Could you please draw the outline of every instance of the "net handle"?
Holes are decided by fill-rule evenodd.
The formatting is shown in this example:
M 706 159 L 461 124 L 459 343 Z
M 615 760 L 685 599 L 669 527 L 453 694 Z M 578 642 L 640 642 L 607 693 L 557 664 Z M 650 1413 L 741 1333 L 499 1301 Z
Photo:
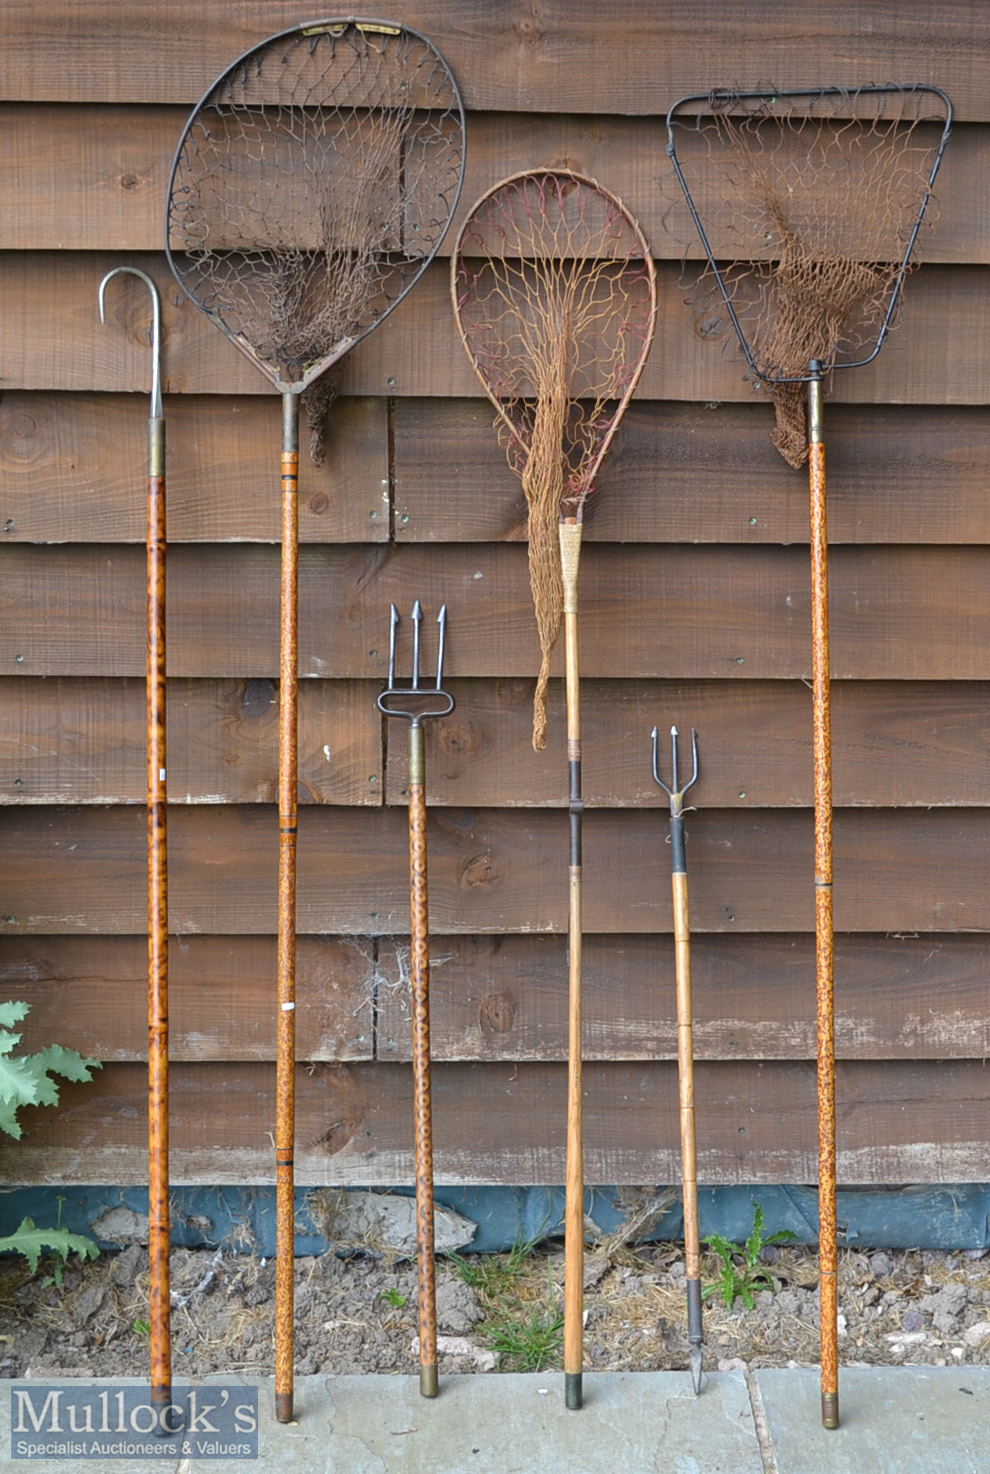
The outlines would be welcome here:
M 175 182 L 188 136 L 193 124 L 215 92 L 233 74 L 248 64 L 253 57 L 288 37 L 344 36 L 350 28 L 363 34 L 414 38 L 432 55 L 451 87 L 452 101 L 449 111 L 457 115 L 462 141 L 465 137 L 466 123 L 463 99 L 454 74 L 445 59 L 431 39 L 411 26 L 367 17 L 342 16 L 294 25 L 271 35 L 245 50 L 214 79 L 189 114 L 174 154 L 169 175 L 165 209 L 165 256 L 173 275 L 188 299 L 201 311 L 205 310 L 186 284 L 174 258 L 171 243 L 171 228 Z M 465 167 L 465 152 L 462 145 L 459 170 L 446 221 L 420 271 L 399 295 L 363 330 L 335 347 L 333 351 L 308 367 L 298 381 L 287 383 L 271 370 L 248 342 L 228 329 L 220 318 L 208 314 L 230 341 L 235 344 L 281 393 L 299 394 L 379 325 L 403 299 L 435 257 L 454 217 L 462 190 Z
M 592 177 L 568 168 L 545 167 L 514 172 L 489 188 L 478 200 L 459 230 L 451 255 L 450 289 L 455 321 L 460 339 L 478 380 L 512 438 L 527 456 L 530 450 L 486 380 L 468 340 L 462 321 L 458 292 L 458 274 L 461 263 L 461 248 L 479 209 L 502 190 L 513 184 L 530 179 L 567 179 L 606 198 L 631 226 L 644 262 L 649 290 L 649 314 L 643 338 L 643 346 L 634 370 L 618 400 L 616 411 L 584 477 L 586 488 L 575 510 L 579 521 L 584 502 L 592 487 L 599 467 L 612 441 L 625 410 L 640 380 L 655 336 L 658 307 L 656 268 L 650 248 L 638 223 L 620 198 Z M 573 506 L 576 498 L 563 498 Z
M 671 106 L 666 117 L 667 144 L 666 151 L 683 192 L 693 221 L 750 371 L 762 382 L 773 385 L 806 384 L 819 377 L 823 367 L 828 372 L 867 366 L 877 357 L 893 322 L 905 278 L 952 129 L 954 114 L 952 102 L 942 89 L 926 84 L 899 85 L 890 84 L 865 86 L 849 89 L 835 87 L 783 90 L 769 88 L 750 91 L 715 89 L 708 93 L 686 95 Z M 754 358 L 732 300 L 732 296 L 716 259 L 676 153 L 674 131 L 678 110 L 688 110 L 692 105 L 707 104 L 712 112 L 724 112 L 731 102 L 774 102 L 778 99 L 879 96 L 924 93 L 938 98 L 945 109 L 945 120 L 940 141 L 915 220 L 896 274 L 888 305 L 873 349 L 866 357 L 820 366 L 806 374 L 795 376 L 771 375 L 760 369 Z

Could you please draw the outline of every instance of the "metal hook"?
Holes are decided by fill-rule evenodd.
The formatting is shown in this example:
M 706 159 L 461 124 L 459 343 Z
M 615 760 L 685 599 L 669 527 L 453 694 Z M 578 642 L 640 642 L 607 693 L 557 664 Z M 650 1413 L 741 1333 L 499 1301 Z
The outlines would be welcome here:
M 141 269 L 125 265 L 115 268 L 106 274 L 99 286 L 99 303 L 101 322 L 105 323 L 105 298 L 107 284 L 112 277 L 121 274 L 129 274 L 140 278 L 148 287 L 152 301 L 152 371 L 151 394 L 151 418 L 160 420 L 163 414 L 161 392 L 161 303 L 158 288 L 152 279 Z
M 447 607 L 443 604 L 438 615 L 438 649 L 435 686 L 423 686 L 420 682 L 420 655 L 423 612 L 421 604 L 417 598 L 412 611 L 413 628 L 413 653 L 411 683 L 407 687 L 395 686 L 395 673 L 397 633 L 400 617 L 395 604 L 391 605 L 388 681 L 386 690 L 378 698 L 378 706 L 385 715 L 405 717 L 417 726 L 427 717 L 437 717 L 449 714 L 455 707 L 454 697 L 442 688 L 446 632 Z M 415 709 L 391 704 L 397 698 L 415 698 Z M 430 697 L 437 697 L 431 705 Z
M 696 728 L 691 728 L 693 768 L 692 777 L 683 786 L 679 786 L 679 774 L 678 729 L 673 725 L 671 729 L 672 749 L 672 779 L 670 787 L 660 775 L 658 753 L 658 737 L 659 729 L 655 726 L 652 732 L 653 776 L 656 782 L 669 796 L 671 803 L 671 814 L 677 816 L 682 812 L 684 795 L 697 782 L 699 774 L 698 739 Z

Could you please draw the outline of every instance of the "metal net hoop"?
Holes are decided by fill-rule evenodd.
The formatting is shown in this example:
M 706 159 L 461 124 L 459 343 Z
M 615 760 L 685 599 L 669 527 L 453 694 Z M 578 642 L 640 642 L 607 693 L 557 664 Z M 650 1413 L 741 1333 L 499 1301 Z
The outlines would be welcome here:
M 408 28 L 349 18 L 284 31 L 238 59 L 209 90 L 191 115 L 173 163 L 167 214 L 167 247 L 172 268 L 188 295 L 281 391 L 300 392 L 386 317 L 420 276 L 439 247 L 459 197 L 464 163 L 464 111 L 454 78 L 431 42 Z
M 917 263 L 922 224 L 928 231 L 937 220 L 932 188 L 948 126 L 948 99 L 932 88 L 880 87 L 795 93 L 714 93 L 703 104 L 668 118 L 669 145 L 710 262 L 689 290 L 701 332 L 711 339 L 734 329 L 747 360 L 748 376 L 768 389 L 775 406 L 774 444 L 788 463 L 798 467 L 808 459 L 804 385 L 813 360 L 827 373 L 871 361 L 894 322 L 905 278 Z M 693 196 L 686 179 L 690 172 L 695 180 Z
M 566 169 L 528 171 L 503 180 L 479 200 L 461 229 L 452 257 L 452 295 L 460 336 L 480 382 L 496 408 L 496 429 L 511 468 L 520 478 L 528 510 L 529 570 L 541 655 L 534 705 L 533 746 L 540 751 L 547 741 L 546 705 L 551 657 L 562 624 L 563 594 L 558 524 L 562 520 L 581 521 L 600 466 L 643 369 L 656 326 L 655 267 L 645 239 L 623 203 L 593 180 Z

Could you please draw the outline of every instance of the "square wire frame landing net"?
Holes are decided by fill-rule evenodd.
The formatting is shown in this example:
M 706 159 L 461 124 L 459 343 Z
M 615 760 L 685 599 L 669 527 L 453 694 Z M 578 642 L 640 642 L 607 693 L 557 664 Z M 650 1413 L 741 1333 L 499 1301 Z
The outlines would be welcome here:
M 799 465 L 805 456 L 805 433 L 800 389 L 814 360 L 824 372 L 862 366 L 874 359 L 896 318 L 905 279 L 938 215 L 932 191 L 951 128 L 952 104 L 938 88 L 886 86 L 846 90 L 719 92 L 682 99 L 667 114 L 668 151 L 684 197 L 667 211 L 668 224 L 688 255 L 696 255 L 699 241 L 706 259 L 696 272 L 686 261 L 683 281 L 702 336 L 743 352 L 749 378 L 772 388 L 779 416 L 775 440 L 784 457 Z

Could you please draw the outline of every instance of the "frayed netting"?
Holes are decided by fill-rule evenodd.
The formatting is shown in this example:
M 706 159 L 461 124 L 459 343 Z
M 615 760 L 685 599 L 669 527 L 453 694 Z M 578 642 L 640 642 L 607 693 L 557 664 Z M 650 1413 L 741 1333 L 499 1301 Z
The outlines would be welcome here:
M 927 91 L 892 88 L 850 92 L 826 91 L 788 99 L 788 94 L 712 95 L 719 108 L 710 116 L 688 115 L 672 131 L 686 185 L 702 196 L 710 262 L 688 288 L 702 335 L 729 343 L 741 335 L 751 361 L 747 376 L 768 391 L 775 409 L 774 446 L 796 468 L 808 461 L 806 399 L 803 382 L 815 360 L 826 372 L 869 356 L 894 318 L 887 316 L 917 255 L 917 227 L 936 221 L 929 190 L 944 121 Z
M 537 751 L 547 746 L 547 703 L 552 655 L 562 627 L 564 593 L 558 527 L 565 515 L 580 521 L 600 464 L 643 365 L 652 338 L 655 316 L 655 270 L 644 240 L 619 201 L 591 181 L 567 171 L 538 171 L 503 182 L 478 203 L 461 232 L 451 268 L 455 312 L 465 348 L 497 412 L 496 427 L 510 465 L 520 478 L 528 510 L 529 571 L 541 656 L 534 700 L 533 745 Z
M 324 374 L 310 383 L 300 396 L 300 408 L 304 416 L 309 434 L 309 454 L 314 465 L 319 468 L 325 467 L 327 455 L 328 421 L 330 412 L 339 394 L 343 370 L 342 364 L 338 362 L 330 367 Z
M 774 273 L 772 288 L 767 299 L 772 306 L 768 328 L 762 339 L 762 356 L 767 363 L 784 366 L 784 372 L 803 374 L 811 360 L 832 362 L 841 347 L 846 326 L 854 317 L 880 324 L 896 273 L 887 266 L 875 266 L 841 257 L 811 257 L 799 239 L 790 237 Z M 808 457 L 805 390 L 802 384 L 773 384 L 769 391 L 774 402 L 776 426 L 771 438 L 780 455 L 796 469 L 804 465 Z

